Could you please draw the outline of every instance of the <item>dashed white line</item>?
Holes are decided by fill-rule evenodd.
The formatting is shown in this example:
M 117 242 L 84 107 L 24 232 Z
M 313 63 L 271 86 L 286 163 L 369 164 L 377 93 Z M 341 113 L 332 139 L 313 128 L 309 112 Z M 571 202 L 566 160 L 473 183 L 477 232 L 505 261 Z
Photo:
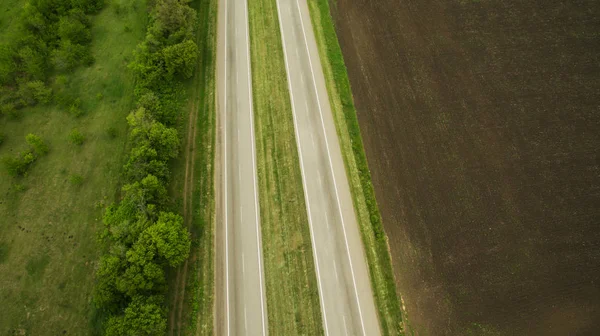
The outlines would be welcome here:
M 348 335 L 347 324 L 345 315 L 342 315 L 343 319 L 344 325 L 345 334 Z
M 245 331 L 247 334 L 247 310 L 245 305 L 244 307 L 244 321 Z
M 340 281 L 339 280 L 337 269 L 337 263 L 334 258 L 334 269 L 336 280 Z

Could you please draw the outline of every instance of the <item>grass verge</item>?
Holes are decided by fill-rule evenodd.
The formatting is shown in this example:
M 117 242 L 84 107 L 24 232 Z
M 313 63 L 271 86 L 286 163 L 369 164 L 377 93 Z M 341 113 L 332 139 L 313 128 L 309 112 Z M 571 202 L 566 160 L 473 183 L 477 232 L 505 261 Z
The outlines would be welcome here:
M 309 7 L 325 78 L 344 161 L 349 179 L 352 197 L 358 220 L 368 261 L 371 281 L 380 321 L 381 330 L 384 335 L 393 335 L 404 334 L 404 325 L 400 299 L 396 291 L 388 245 L 374 193 L 369 170 L 363 146 L 357 117 L 349 81 L 342 53 L 337 37 L 329 8 L 328 0 L 308 0 Z
M 175 310 L 175 319 L 169 322 L 175 326 L 173 333 L 179 335 L 212 335 L 214 328 L 214 243 L 215 215 L 214 184 L 214 164 L 216 127 L 215 102 L 215 69 L 216 35 L 218 0 L 196 0 L 191 4 L 198 14 L 196 42 L 200 51 L 196 73 L 192 80 L 186 84 L 187 94 L 191 98 L 188 105 L 189 111 L 186 125 L 195 122 L 195 126 L 188 129 L 196 133 L 186 153 L 175 164 L 173 193 L 181 196 L 181 212 L 191 219 L 192 247 L 190 257 L 187 263 L 187 275 L 177 290 L 178 297 L 173 293 L 171 309 Z M 193 171 L 187 178 L 185 174 L 186 166 Z M 190 131 L 185 131 L 182 138 L 187 139 Z M 170 281 L 178 281 L 174 275 Z M 184 213 L 184 202 L 188 203 Z M 187 182 L 190 189 L 184 188 Z
M 260 208 L 267 297 L 269 333 L 276 335 L 319 335 L 323 333 L 317 282 L 313 258 L 308 221 L 304 199 L 298 153 L 295 142 L 293 121 L 275 0 L 249 1 L 249 11 L 253 90 L 259 187 Z
M 49 105 L 21 109 L 21 119 L 15 120 L 7 118 L 0 119 L 0 133 L 6 134 L 5 141 L 0 147 L 0 158 L 24 149 L 26 133 L 36 133 L 49 145 L 50 152 L 36 161 L 24 177 L 14 178 L 7 175 L 4 169 L 0 170 L 0 294 L 2 304 L 0 319 L 0 335 L 91 335 L 95 333 L 95 312 L 91 300 L 95 267 L 100 255 L 96 242 L 97 230 L 103 228 L 100 218 L 102 205 L 115 201 L 122 171 L 127 124 L 123 121 L 134 106 L 133 76 L 126 66 L 132 59 L 132 52 L 145 35 L 146 13 L 144 0 L 123 1 L 123 10 L 117 16 L 109 2 L 98 15 L 92 16 L 92 40 L 91 49 L 96 61 L 91 67 L 79 68 L 68 75 L 66 86 L 73 95 L 81 100 L 83 115 L 77 118 L 57 106 Z M 74 127 L 86 136 L 84 143 L 78 147 L 69 142 L 68 135 Z M 16 16 L 21 5 L 1 1 L 0 11 Z M 73 175 L 81 178 L 79 183 L 71 183 Z M 1 17 L 2 22 L 8 22 L 9 17 Z

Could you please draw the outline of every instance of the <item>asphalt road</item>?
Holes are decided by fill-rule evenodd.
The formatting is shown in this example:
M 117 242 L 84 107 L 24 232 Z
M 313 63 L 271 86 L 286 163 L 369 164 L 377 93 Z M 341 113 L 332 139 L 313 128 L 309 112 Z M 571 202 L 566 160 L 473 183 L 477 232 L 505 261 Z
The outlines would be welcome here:
M 277 0 L 280 26 L 284 50 L 297 142 L 299 150 L 303 180 L 317 274 L 324 327 L 326 335 L 380 335 L 380 330 L 370 283 L 367 263 L 352 201 L 342 156 L 330 106 L 324 78 L 306 0 Z
M 225 248 L 223 262 L 224 274 L 220 275 L 225 283 L 222 294 L 225 302 L 219 307 L 224 311 L 216 313 L 222 318 L 224 325 L 216 327 L 223 335 L 267 335 L 267 319 L 258 198 L 252 100 L 247 2 L 237 0 L 221 0 L 219 5 L 218 72 L 219 115 L 222 135 L 220 147 L 223 167 L 222 192 L 223 227 L 220 231 L 223 236 L 220 240 Z

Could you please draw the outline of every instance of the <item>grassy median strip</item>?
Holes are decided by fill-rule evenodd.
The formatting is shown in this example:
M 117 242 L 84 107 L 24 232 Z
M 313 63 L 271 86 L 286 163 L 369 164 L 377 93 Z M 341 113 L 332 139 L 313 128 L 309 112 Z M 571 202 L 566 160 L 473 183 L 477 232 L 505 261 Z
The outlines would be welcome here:
M 404 332 L 400 299 L 396 291 L 387 241 L 376 201 L 362 141 L 348 76 L 330 12 L 328 0 L 308 0 L 309 8 L 325 76 L 327 88 L 350 185 L 354 206 L 356 210 L 368 261 L 371 280 L 380 321 L 381 328 L 383 335 L 398 335 Z
M 265 267 L 269 329 L 271 335 L 318 335 L 323 333 L 317 282 L 313 258 L 308 220 L 306 212 L 298 153 L 295 140 L 292 114 L 275 0 L 249 0 L 249 11 L 254 109 L 255 120 L 260 207 L 263 247 L 263 256 Z

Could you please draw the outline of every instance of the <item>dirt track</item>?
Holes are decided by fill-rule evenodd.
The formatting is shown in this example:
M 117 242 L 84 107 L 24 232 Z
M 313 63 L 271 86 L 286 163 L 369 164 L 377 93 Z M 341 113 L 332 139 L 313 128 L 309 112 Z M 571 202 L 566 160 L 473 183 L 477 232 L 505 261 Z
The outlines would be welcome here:
M 373 182 L 391 247 L 398 287 L 405 301 L 413 328 L 420 334 L 441 335 L 484 334 L 575 335 L 600 330 L 600 208 L 600 103 L 600 4 L 596 1 L 443 1 L 437 0 L 401 1 L 331 0 L 339 37 L 348 69 Z

